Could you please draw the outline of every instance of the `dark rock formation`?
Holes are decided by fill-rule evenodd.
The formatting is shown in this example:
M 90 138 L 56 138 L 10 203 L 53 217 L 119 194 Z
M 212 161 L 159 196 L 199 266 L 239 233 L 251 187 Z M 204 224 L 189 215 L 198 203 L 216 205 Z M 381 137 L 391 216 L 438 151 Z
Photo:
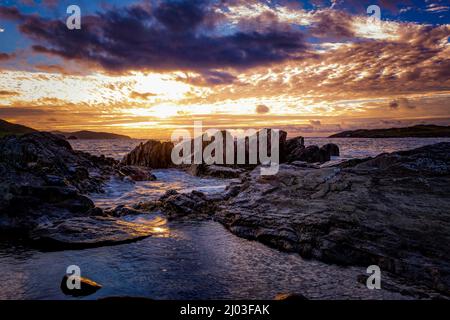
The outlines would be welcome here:
M 303 137 L 296 137 L 286 141 L 285 154 L 286 155 L 281 158 L 286 161 L 281 161 L 291 163 L 289 162 L 299 161 L 311 163 L 323 163 L 331 160 L 331 156 L 339 156 L 339 147 L 336 145 L 331 143 L 325 145 L 320 148 L 317 146 L 311 146 L 305 147 Z
M 339 148 L 336 144 L 330 143 L 327 144 L 321 147 L 321 150 L 324 150 L 324 153 L 330 156 L 336 157 L 334 156 L 340 156 L 340 152 Z
M 290 162 L 298 160 L 304 151 L 305 150 L 304 139 L 304 138 L 301 136 L 289 139 L 286 141 L 285 154 L 284 158 L 285 162 Z
M 150 140 L 145 143 L 142 143 L 123 158 L 122 163 L 126 165 L 133 165 L 149 167 L 154 169 L 174 167 L 171 158 L 171 153 L 174 146 L 172 142 L 162 142 L 154 140 Z
M 283 164 L 276 176 L 259 176 L 259 170 L 252 171 L 242 182 L 236 196 L 221 204 L 215 217 L 234 233 L 245 238 L 254 239 L 283 250 L 300 253 L 303 257 L 310 257 L 331 263 L 367 266 L 374 264 L 380 266 L 381 270 L 427 286 L 446 295 L 450 295 L 450 259 L 448 255 L 448 244 L 450 240 L 450 143 L 442 143 L 413 150 L 381 155 L 373 159 L 324 168 L 315 169 Z
M 122 166 L 113 159 L 102 156 L 98 157 L 72 149 L 69 143 L 62 138 L 48 133 L 31 133 L 19 137 L 11 136 L 0 139 L 0 232 L 4 233 L 14 231 L 15 235 L 22 234 L 33 240 L 34 244 L 47 248 L 87 247 L 132 241 L 152 234 L 151 226 L 136 225 L 119 219 L 105 217 L 109 214 L 97 208 L 91 200 L 83 194 L 102 191 L 104 183 L 113 175 L 138 180 L 154 179 L 147 168 L 141 168 L 130 166 Z
M 107 216 L 93 216 L 89 217 L 79 217 L 69 218 L 62 220 L 57 220 L 45 226 L 39 226 L 30 233 L 30 238 L 32 241 L 32 245 L 47 250 L 81 249 L 134 242 L 148 237 L 154 235 L 159 235 L 164 230 L 160 228 L 165 224 L 164 219 L 157 216 L 151 221 L 145 224 L 132 222 Z
M 65 275 L 62 280 L 61 283 L 60 287 L 62 291 L 65 295 L 68 295 L 76 297 L 87 296 L 92 294 L 96 292 L 102 288 L 102 286 L 94 281 L 91 280 L 87 278 L 79 276 L 77 280 L 79 279 L 80 283 L 80 287 L 79 289 L 73 288 L 75 289 L 69 289 L 68 285 L 68 281 L 72 281 L 74 279 L 70 278 L 70 280 L 68 275 Z
M 129 177 L 134 181 L 152 181 L 156 180 L 156 177 L 150 172 L 152 171 L 145 167 L 132 166 L 128 166 L 126 165 L 124 166 L 120 166 L 119 171 L 123 176 Z
M 226 178 L 230 179 L 237 178 L 245 171 L 245 169 L 236 167 L 229 166 L 211 165 L 207 165 L 203 164 L 197 165 L 194 164 L 189 167 L 189 171 L 192 175 L 197 176 L 205 176 L 221 178 Z

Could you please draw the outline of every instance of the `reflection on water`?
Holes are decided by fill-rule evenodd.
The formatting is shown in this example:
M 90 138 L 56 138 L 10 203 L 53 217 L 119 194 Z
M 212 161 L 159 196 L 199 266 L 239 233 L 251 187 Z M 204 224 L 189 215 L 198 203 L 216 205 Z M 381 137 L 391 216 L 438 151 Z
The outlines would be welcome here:
M 325 299 L 340 298 L 403 299 L 401 295 L 380 290 L 369 290 L 356 280 L 359 274 L 365 274 L 365 268 L 340 267 L 311 260 L 304 260 L 299 255 L 280 252 L 258 243 L 238 238 L 213 221 L 193 222 L 168 222 L 162 218 L 148 223 L 149 216 L 124 217 L 120 223 L 141 224 L 143 229 L 150 226 L 157 235 L 138 242 L 113 246 L 88 249 L 52 252 L 42 252 L 29 248 L 17 241 L 0 240 L 0 299 L 73 299 L 62 294 L 59 285 L 68 265 L 77 265 L 81 267 L 82 275 L 103 284 L 103 288 L 87 299 L 118 295 L 141 296 L 157 299 L 272 299 L 276 294 L 289 292 L 300 293 L 312 299 L 316 298 Z M 103 194 L 92 196 L 97 205 L 107 208 L 122 204 L 128 205 L 159 198 L 167 189 L 176 189 L 184 193 L 194 189 L 209 193 L 222 192 L 229 181 L 217 179 L 204 179 L 191 176 L 179 170 L 154 170 L 159 181 L 134 183 L 112 180 Z M 373 156 L 380 153 L 412 148 L 448 139 L 306 139 L 307 143 L 323 144 L 333 142 L 339 144 L 343 157 L 358 157 Z M 77 148 L 97 154 L 102 153 L 119 159 L 141 141 L 127 141 L 80 141 L 70 141 Z
M 170 237 L 151 237 L 135 243 L 82 250 L 51 252 L 44 253 L 9 243 L 0 243 L 0 299 L 74 299 L 63 294 L 58 287 L 68 265 L 74 264 L 80 266 L 82 275 L 102 284 L 103 288 L 93 295 L 84 299 L 96 299 L 101 297 L 122 295 L 147 297 L 155 299 L 273 299 L 275 295 L 281 292 L 299 292 L 310 298 L 330 299 L 335 298 L 405 298 L 397 294 L 391 293 L 381 290 L 369 290 L 356 280 L 357 276 L 365 272 L 365 268 L 346 268 L 329 265 L 311 260 L 303 260 L 299 255 L 283 253 L 269 248 L 259 243 L 238 238 L 213 221 L 205 222 L 169 222 Z
M 174 189 L 181 193 L 188 192 L 195 190 L 203 192 L 206 194 L 211 194 L 223 192 L 228 184 L 232 181 L 238 180 L 225 179 L 205 178 L 195 177 L 181 170 L 175 169 L 165 169 L 163 170 L 151 170 L 158 180 L 154 181 L 130 182 L 113 178 L 105 187 L 105 193 L 99 194 L 94 194 L 90 196 L 97 206 L 106 209 L 114 208 L 119 205 L 126 205 L 131 206 L 140 202 L 156 200 L 164 194 L 167 190 Z

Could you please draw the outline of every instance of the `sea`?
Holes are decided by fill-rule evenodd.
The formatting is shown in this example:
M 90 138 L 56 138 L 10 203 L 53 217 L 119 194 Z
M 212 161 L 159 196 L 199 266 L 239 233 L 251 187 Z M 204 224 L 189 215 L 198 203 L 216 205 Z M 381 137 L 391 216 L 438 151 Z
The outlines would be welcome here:
M 18 240 L 0 240 L 0 299 L 84 299 L 93 300 L 106 297 L 119 296 L 145 297 L 153 299 L 272 299 L 279 293 L 300 293 L 310 299 L 411 299 L 398 293 L 384 290 L 370 290 L 356 279 L 367 271 L 362 267 L 347 267 L 327 264 L 314 260 L 304 259 L 297 254 L 281 252 L 254 241 L 245 240 L 232 234 L 216 221 L 203 221 L 166 221 L 164 227 L 168 232 L 132 243 L 81 250 L 46 252 L 35 249 Z M 88 195 L 98 206 L 106 209 L 121 205 L 132 205 L 142 201 L 156 199 L 170 189 L 186 192 L 197 190 L 211 194 L 222 192 L 232 180 L 193 177 L 179 169 L 154 170 L 157 181 L 135 183 L 113 179 L 107 184 L 105 193 Z M 410 149 L 449 140 L 430 138 L 374 139 L 306 138 L 305 145 L 321 145 L 331 142 L 339 145 L 342 159 L 363 158 L 383 153 Z M 144 140 L 71 140 L 73 148 L 91 153 L 120 159 Z M 90 296 L 76 298 L 64 295 L 60 289 L 61 280 L 70 264 L 81 268 L 81 275 L 102 284 L 103 288 Z M 137 220 L 146 221 L 144 217 L 128 217 Z M 389 275 L 383 275 L 384 279 L 389 279 Z

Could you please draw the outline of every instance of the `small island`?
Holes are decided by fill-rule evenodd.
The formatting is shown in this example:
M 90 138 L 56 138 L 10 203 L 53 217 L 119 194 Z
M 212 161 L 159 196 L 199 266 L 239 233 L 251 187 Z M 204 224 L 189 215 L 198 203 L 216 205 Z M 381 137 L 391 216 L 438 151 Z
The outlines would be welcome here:
M 379 129 L 362 129 L 351 131 L 346 131 L 335 134 L 330 136 L 329 138 L 405 138 L 409 137 L 422 138 L 431 138 L 450 137 L 450 126 L 426 125 L 417 125 L 415 126 L 399 128 Z

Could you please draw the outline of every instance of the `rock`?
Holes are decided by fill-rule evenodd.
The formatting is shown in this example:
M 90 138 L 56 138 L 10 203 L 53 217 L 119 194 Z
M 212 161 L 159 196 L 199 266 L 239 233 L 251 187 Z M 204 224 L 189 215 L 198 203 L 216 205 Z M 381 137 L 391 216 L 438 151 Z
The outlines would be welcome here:
M 380 266 L 382 272 L 389 272 L 410 282 L 418 283 L 446 295 L 450 295 L 450 258 L 447 253 L 450 240 L 450 143 L 441 143 L 412 150 L 381 155 L 373 159 L 330 167 L 315 169 L 282 164 L 277 175 L 262 178 L 257 169 L 246 175 L 236 196 L 218 205 L 215 219 L 224 224 L 232 232 L 243 237 L 256 240 L 279 249 L 299 253 L 305 257 L 318 259 L 325 262 L 346 265 L 357 265 L 366 267 L 373 264 Z
M 79 139 L 75 136 L 70 136 L 66 139 L 69 140 L 76 140 Z
M 225 166 L 213 165 L 203 165 L 205 164 L 197 165 L 194 164 L 189 167 L 189 171 L 192 175 L 197 176 L 208 176 L 212 177 L 229 179 L 238 178 L 241 174 L 245 172 L 245 169 L 241 168 Z
M 87 296 L 93 294 L 102 288 L 102 286 L 94 281 L 90 280 L 90 279 L 79 276 L 80 285 L 80 289 L 69 289 L 68 285 L 68 281 L 70 283 L 75 282 L 74 278 L 70 278 L 70 280 L 68 275 L 65 275 L 62 280 L 60 288 L 65 295 L 68 295 L 76 297 Z
M 90 217 L 78 217 L 55 221 L 48 225 L 35 228 L 29 236 L 32 241 L 32 245 L 44 250 L 56 250 L 81 249 L 134 242 L 154 235 L 160 235 L 167 232 L 165 226 L 166 220 L 156 215 L 152 220 L 147 220 L 142 223 L 125 220 L 111 217 L 95 216 Z
M 292 138 L 286 141 L 285 151 L 285 155 L 282 157 L 284 161 L 282 162 L 290 162 L 298 160 L 305 149 L 304 142 L 304 138 L 300 136 L 301 137 L 298 137 Z
M 125 176 L 129 177 L 134 181 L 152 181 L 156 180 L 156 178 L 151 172 L 148 168 L 136 166 L 126 165 L 122 166 L 120 166 L 119 172 Z
M 326 151 L 321 149 L 317 146 L 313 145 L 314 146 L 309 146 L 305 148 L 297 154 L 295 154 L 295 162 L 296 161 L 302 161 L 310 163 L 322 163 L 330 160 L 330 156 L 326 152 Z M 294 159 L 293 157 L 290 157 L 290 159 Z
M 186 217 L 190 219 L 203 219 L 211 216 L 214 212 L 216 203 L 219 201 L 224 199 L 224 197 L 210 197 L 201 192 L 195 190 L 189 193 L 180 193 L 175 190 L 169 190 L 156 201 L 145 202 L 135 206 L 135 209 L 150 212 L 163 212 L 168 219 L 177 219 Z
M 129 165 L 149 167 L 154 169 L 174 167 L 171 158 L 171 153 L 174 146 L 172 142 L 162 142 L 154 140 L 150 140 L 145 143 L 142 143 L 124 157 L 121 164 Z
M 274 300 L 283 301 L 301 301 L 308 300 L 306 297 L 300 294 L 286 293 L 281 293 L 283 294 L 278 294 L 276 295 Z
M 321 147 L 321 150 L 324 150 L 325 153 L 329 155 L 329 157 L 336 157 L 340 156 L 340 152 L 339 148 L 336 144 L 330 143 L 327 144 Z

